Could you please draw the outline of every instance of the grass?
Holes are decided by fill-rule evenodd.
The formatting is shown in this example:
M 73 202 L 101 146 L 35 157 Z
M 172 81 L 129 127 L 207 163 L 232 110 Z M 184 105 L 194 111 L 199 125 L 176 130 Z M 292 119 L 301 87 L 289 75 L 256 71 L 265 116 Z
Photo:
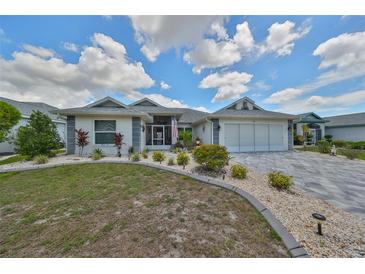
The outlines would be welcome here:
M 316 152 L 320 153 L 318 147 L 316 146 L 305 146 L 307 147 L 296 148 L 294 149 L 301 151 L 305 151 Z M 363 150 L 355 150 L 357 151 L 356 158 L 361 160 L 365 160 L 365 151 Z M 342 151 L 347 150 L 346 148 L 338 148 L 337 150 L 337 154 L 339 155 L 343 155 Z
M 1 218 L 0 235 L 0 257 L 164 257 L 284 257 L 289 256 L 280 239 L 264 219 L 246 200 L 234 193 L 215 187 L 200 183 L 188 177 L 150 168 L 133 165 L 107 164 L 82 164 L 75 166 L 68 166 L 23 172 L 0 174 L 0 214 Z
M 0 165 L 10 164 L 16 162 L 25 160 L 28 158 L 25 156 L 19 155 L 15 155 L 0 161 Z

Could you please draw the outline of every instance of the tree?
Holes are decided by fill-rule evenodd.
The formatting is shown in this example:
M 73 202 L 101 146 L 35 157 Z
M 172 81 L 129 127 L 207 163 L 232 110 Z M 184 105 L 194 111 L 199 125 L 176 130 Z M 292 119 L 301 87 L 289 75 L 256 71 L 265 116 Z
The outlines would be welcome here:
M 180 132 L 179 136 L 179 140 L 182 140 L 185 148 L 186 148 L 192 145 L 192 132 L 190 131 L 185 130 L 185 131 Z
M 14 107 L 4 102 L 0 101 L 0 142 L 4 142 L 6 140 L 7 136 L 12 128 L 18 123 L 21 118 L 21 115 L 19 111 Z
M 48 116 L 39 111 L 33 111 L 28 121 L 27 125 L 19 127 L 16 137 L 15 143 L 16 147 L 16 151 L 22 155 L 33 157 L 37 155 L 46 155 L 51 156 L 54 149 L 58 149 L 60 145 L 60 137 L 57 130 L 56 126 Z
M 80 129 L 76 130 L 78 129 L 75 130 L 76 134 L 76 143 L 79 148 L 79 156 L 82 156 L 84 147 L 88 145 L 89 143 L 88 138 L 90 137 L 88 136 L 89 132 L 87 131 L 85 131 L 80 128 Z
M 121 157 L 121 153 L 122 145 L 126 143 L 123 142 L 124 137 L 125 136 L 120 133 L 115 133 L 113 140 L 114 140 L 114 146 L 117 147 L 117 156 L 120 157 Z

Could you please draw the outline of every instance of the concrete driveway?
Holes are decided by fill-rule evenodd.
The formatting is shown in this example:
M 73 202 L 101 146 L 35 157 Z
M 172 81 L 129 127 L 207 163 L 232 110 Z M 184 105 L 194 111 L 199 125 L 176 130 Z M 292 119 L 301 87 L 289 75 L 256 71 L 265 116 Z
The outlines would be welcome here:
M 279 170 L 294 177 L 294 181 L 296 186 L 305 191 L 313 193 L 314 196 L 325 200 L 345 210 L 356 214 L 365 219 L 365 161 L 352 160 L 315 153 L 305 152 L 272 152 L 270 153 L 248 153 L 232 154 L 234 161 L 241 163 L 260 172 L 266 173 L 273 170 Z

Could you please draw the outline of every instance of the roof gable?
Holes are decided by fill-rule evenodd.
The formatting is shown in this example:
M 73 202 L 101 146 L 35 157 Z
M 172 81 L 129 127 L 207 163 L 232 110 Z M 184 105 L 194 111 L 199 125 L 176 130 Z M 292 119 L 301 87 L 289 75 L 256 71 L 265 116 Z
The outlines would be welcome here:
M 308 112 L 310 113 L 305 113 L 297 115 L 299 116 L 298 122 L 326 122 L 326 120 L 321 117 L 313 112 Z
M 108 96 L 108 97 L 103 98 L 86 106 L 88 108 L 100 107 L 117 108 L 127 108 L 127 106 L 119 101 L 113 98 Z
M 161 105 L 152 100 L 148 98 L 143 98 L 135 102 L 130 104 L 132 106 L 147 106 L 158 107 L 162 107 Z
M 218 112 L 225 110 L 238 110 L 236 111 L 245 110 L 262 110 L 264 109 L 255 104 L 255 102 L 251 99 L 249 97 L 245 96 L 246 97 L 243 97 L 217 111 Z

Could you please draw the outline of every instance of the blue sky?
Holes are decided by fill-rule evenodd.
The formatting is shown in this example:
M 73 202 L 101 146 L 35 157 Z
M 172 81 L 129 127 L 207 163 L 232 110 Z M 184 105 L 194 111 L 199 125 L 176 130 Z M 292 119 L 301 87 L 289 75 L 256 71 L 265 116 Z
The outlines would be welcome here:
M 79 16 L 0 16 L 0 96 L 27 101 L 41 101 L 61 107 L 79 106 L 107 95 L 129 103 L 146 95 L 166 106 L 189 107 L 212 111 L 219 109 L 241 96 L 247 96 L 266 109 L 294 113 L 313 111 L 323 116 L 365 111 L 365 16 L 227 16 L 173 17 Z

